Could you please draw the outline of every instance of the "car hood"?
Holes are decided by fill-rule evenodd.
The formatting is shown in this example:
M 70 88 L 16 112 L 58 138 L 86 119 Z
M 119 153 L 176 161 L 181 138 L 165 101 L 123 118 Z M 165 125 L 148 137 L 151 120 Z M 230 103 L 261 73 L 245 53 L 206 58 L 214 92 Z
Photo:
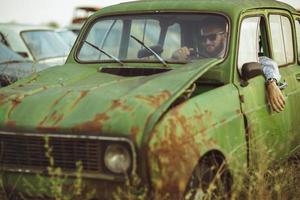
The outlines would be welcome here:
M 68 64 L 63 66 L 51 68 L 27 79 L 0 90 L 0 130 L 29 132 L 50 133 L 62 134 L 66 133 L 79 134 L 92 134 L 110 136 L 122 136 L 130 138 L 139 144 L 146 139 L 154 126 L 161 116 L 190 85 L 209 69 L 223 60 L 218 59 L 205 59 L 167 72 L 146 76 L 125 77 L 99 72 L 95 72 L 95 68 L 84 67 L 77 65 Z

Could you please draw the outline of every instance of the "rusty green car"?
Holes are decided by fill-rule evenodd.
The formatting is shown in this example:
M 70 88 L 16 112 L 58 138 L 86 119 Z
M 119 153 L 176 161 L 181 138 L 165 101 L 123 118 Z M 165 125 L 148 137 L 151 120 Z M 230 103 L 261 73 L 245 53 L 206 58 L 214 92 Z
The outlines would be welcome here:
M 149 195 L 156 193 L 164 194 L 169 193 L 176 199 L 181 199 L 190 189 L 198 193 L 205 193 L 216 173 L 222 169 L 219 186 L 229 191 L 238 173 L 254 165 L 256 159 L 266 155 L 274 161 L 284 160 L 300 148 L 300 64 L 300 14 L 293 8 L 286 4 L 271 0 L 225 0 L 148 0 L 120 4 L 101 9 L 91 16 L 84 25 L 73 47 L 65 65 L 48 69 L 0 90 L 0 147 L 1 172 L 5 190 L 11 193 L 22 193 L 26 192 L 22 179 L 35 185 L 37 173 L 47 179 L 47 167 L 49 163 L 44 147 L 46 136 L 52 149 L 52 155 L 55 163 L 71 180 L 76 170 L 76 161 L 81 161 L 83 169 L 82 178 L 88 187 L 96 189 L 96 197 L 110 200 L 115 189 L 124 185 L 127 177 L 138 176 L 141 180 L 141 186 L 147 186 Z M 278 63 L 283 82 L 288 84 L 282 91 L 286 102 L 284 111 L 278 113 L 271 110 L 266 96 L 265 79 L 258 63 L 258 56 L 269 56 Z M 196 55 L 201 51 L 200 27 L 209 18 L 222 19 L 226 25 L 226 38 L 224 55 L 214 58 L 205 58 Z M 193 50 L 193 59 L 181 62 L 172 59 L 173 52 L 185 45 Z

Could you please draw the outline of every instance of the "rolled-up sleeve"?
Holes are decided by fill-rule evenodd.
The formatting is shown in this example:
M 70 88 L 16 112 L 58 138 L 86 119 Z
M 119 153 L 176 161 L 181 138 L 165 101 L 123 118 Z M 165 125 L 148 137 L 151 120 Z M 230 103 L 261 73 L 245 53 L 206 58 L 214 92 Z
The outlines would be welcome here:
M 259 57 L 259 63 L 262 64 L 263 68 L 263 72 L 267 80 L 272 78 L 276 79 L 277 82 L 279 82 L 281 78 L 281 75 L 280 75 L 278 66 L 276 62 L 269 58 L 265 56 L 261 56 L 263 57 Z

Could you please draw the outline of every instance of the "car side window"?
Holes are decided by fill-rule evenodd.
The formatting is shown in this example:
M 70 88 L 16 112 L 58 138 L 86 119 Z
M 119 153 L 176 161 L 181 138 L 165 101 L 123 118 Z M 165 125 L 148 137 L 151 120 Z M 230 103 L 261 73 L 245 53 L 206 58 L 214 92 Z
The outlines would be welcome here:
M 296 36 L 297 40 L 298 52 L 297 50 L 298 54 L 297 52 L 298 58 L 299 63 L 300 61 L 300 19 L 298 19 L 295 21 L 296 31 Z
M 280 65 L 284 65 L 290 63 L 292 63 L 294 59 L 293 46 L 293 40 L 292 33 L 291 24 L 288 18 L 284 16 L 278 15 L 270 15 L 269 20 L 270 18 L 271 39 L 273 46 L 272 51 L 273 49 L 273 59 Z
M 243 19 L 243 20 L 241 24 L 240 33 L 239 45 L 238 58 L 238 69 L 241 74 L 241 69 L 243 64 L 251 62 L 258 62 L 258 51 L 259 47 L 258 40 L 259 25 L 260 21 L 260 17 L 251 17 Z

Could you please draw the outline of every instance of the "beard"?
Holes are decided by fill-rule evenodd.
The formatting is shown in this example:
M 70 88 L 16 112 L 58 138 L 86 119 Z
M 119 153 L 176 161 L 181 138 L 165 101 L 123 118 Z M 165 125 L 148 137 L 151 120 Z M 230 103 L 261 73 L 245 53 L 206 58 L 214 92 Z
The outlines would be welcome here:
M 209 48 L 206 48 L 206 53 L 211 57 L 218 57 L 223 50 L 224 48 L 224 42 L 220 42 L 220 44 L 216 46 L 212 49 L 208 51 Z M 211 47 L 213 47 L 212 45 Z

